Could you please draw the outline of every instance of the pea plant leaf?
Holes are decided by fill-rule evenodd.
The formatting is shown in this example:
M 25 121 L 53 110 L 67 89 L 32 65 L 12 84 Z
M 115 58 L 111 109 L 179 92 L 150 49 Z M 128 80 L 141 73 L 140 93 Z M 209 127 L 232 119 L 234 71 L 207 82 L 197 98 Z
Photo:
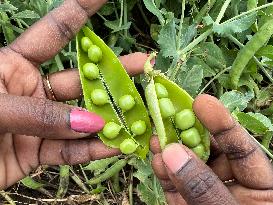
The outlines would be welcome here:
M 104 25 L 109 28 L 112 29 L 112 33 L 114 33 L 120 31 L 129 29 L 131 25 L 131 22 L 127 22 L 126 24 L 120 26 L 119 23 L 121 21 L 117 20 L 113 20 L 115 21 L 105 21 Z
M 36 19 L 41 17 L 35 12 L 30 10 L 25 10 L 20 12 L 19 12 L 13 15 L 12 18 L 15 19 Z
M 98 160 L 96 160 L 91 162 L 86 166 L 82 169 L 87 170 L 94 172 L 95 170 L 98 173 L 104 172 L 108 167 L 109 165 L 118 161 L 120 159 L 116 156 L 114 157 Z
M 248 15 L 245 15 L 242 17 L 232 21 L 225 23 L 220 24 L 216 24 L 210 16 L 205 17 L 204 20 L 207 26 L 208 25 L 213 25 L 213 31 L 217 33 L 222 36 L 226 36 L 227 35 L 236 33 L 240 33 L 248 29 L 253 25 L 256 20 L 256 13 L 254 12 Z
M 250 92 L 245 93 L 245 94 L 238 91 L 232 90 L 234 91 L 227 92 L 222 95 L 220 99 L 220 101 L 224 104 L 226 108 L 228 108 L 230 112 L 232 112 L 237 108 L 239 108 L 240 111 L 243 111 L 247 106 L 250 100 L 254 98 L 254 93 L 249 91 Z
M 182 49 L 186 47 L 193 39 L 197 34 L 197 29 L 195 24 L 193 24 L 189 26 L 188 25 L 184 25 L 181 32 L 182 35 L 181 35 L 179 48 Z
M 161 25 L 165 24 L 164 23 L 164 18 L 161 12 L 157 7 L 154 1 L 155 0 L 143 0 L 143 2 L 146 8 L 153 14 L 157 17 Z
M 177 49 L 176 42 L 176 33 L 175 22 L 173 18 L 171 21 L 170 21 L 165 25 L 162 28 L 159 35 L 158 44 L 160 45 L 161 51 L 164 57 L 173 57 L 177 56 L 177 54 L 176 47 Z
M 12 11 L 15 11 L 19 9 L 17 8 L 11 4 L 7 2 L 5 3 L 1 3 L 0 6 L 0 12 L 5 12 L 10 11 L 8 12 Z
M 198 91 L 202 83 L 203 77 L 203 70 L 201 66 L 197 65 L 196 65 L 191 68 L 191 69 L 180 73 L 177 80 L 179 81 L 177 83 L 193 97 L 194 97 L 197 95 L 197 91 Z
M 193 50 L 193 54 L 197 56 L 203 60 L 208 66 L 219 71 L 220 70 L 222 70 L 226 68 L 226 61 L 221 49 L 215 44 L 211 42 L 205 42 L 203 43 L 202 43 Z
M 213 69 L 205 63 L 202 59 L 197 56 L 194 56 L 190 58 L 187 62 L 187 67 L 192 68 L 194 67 L 192 66 L 198 65 L 202 67 L 203 71 L 203 75 L 204 79 L 206 77 L 211 77 L 216 75 L 216 73 L 214 69 Z
M 147 204 L 152 205 L 166 205 L 166 202 L 163 190 L 157 178 L 153 173 L 152 167 L 151 166 L 150 157 L 144 160 L 137 159 L 135 158 L 129 161 L 129 164 L 133 165 L 137 171 L 134 173 L 134 177 L 135 177 L 141 181 L 139 182 L 142 182 L 137 185 L 137 193 L 140 199 Z
M 270 120 L 265 116 L 259 113 L 246 113 L 240 112 L 236 114 L 236 116 L 241 125 L 243 126 L 250 131 L 255 134 L 264 134 L 268 131 L 273 131 L 273 127 Z

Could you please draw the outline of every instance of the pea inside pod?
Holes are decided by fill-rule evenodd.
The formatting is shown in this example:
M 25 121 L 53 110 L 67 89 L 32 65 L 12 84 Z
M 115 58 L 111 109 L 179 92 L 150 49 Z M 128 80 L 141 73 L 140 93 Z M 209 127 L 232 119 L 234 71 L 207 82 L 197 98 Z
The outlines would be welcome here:
M 120 148 L 124 150 L 125 154 L 134 153 L 143 158 L 145 158 L 149 150 L 149 141 L 152 133 L 150 121 L 148 113 L 142 99 L 137 90 L 134 84 L 126 72 L 119 60 L 108 46 L 92 31 L 89 28 L 85 27 L 77 34 L 77 52 L 78 64 L 86 108 L 90 111 L 98 114 L 103 117 L 106 122 L 106 124 L 102 132 L 98 134 L 101 139 L 107 146 L 115 148 Z M 97 67 L 99 71 L 98 77 L 93 77 L 93 75 L 86 75 L 84 68 L 86 64 L 92 64 L 92 67 Z M 127 143 L 131 150 L 125 149 Z M 88 42 L 88 46 L 82 43 L 83 41 Z M 132 127 L 137 129 L 130 130 Z M 86 39 L 87 37 L 91 42 L 91 43 Z M 130 144 L 125 142 L 131 142 Z
M 188 93 L 162 74 L 158 73 L 158 71 L 154 71 L 151 66 L 148 60 L 145 66 L 145 71 L 147 75 L 148 83 L 145 89 L 145 95 L 150 113 L 155 125 L 162 150 L 167 144 L 180 141 L 185 145 L 193 150 L 201 159 L 205 161 L 208 159 L 210 151 L 210 146 L 209 133 L 202 125 L 195 116 L 192 110 L 193 98 Z M 162 100 L 169 102 L 162 105 Z M 164 90 L 163 95 L 158 90 Z M 166 116 L 166 112 L 171 114 Z

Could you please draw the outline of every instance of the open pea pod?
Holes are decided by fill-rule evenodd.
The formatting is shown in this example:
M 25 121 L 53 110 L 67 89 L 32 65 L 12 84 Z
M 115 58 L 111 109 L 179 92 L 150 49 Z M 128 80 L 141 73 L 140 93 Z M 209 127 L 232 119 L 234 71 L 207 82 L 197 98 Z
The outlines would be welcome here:
M 85 27 L 77 34 L 77 53 L 78 65 L 85 103 L 86 108 L 90 111 L 94 112 L 103 117 L 107 124 L 110 122 L 122 126 L 116 137 L 110 138 L 105 136 L 104 132 L 97 133 L 105 145 L 114 148 L 120 148 L 121 144 L 127 139 L 131 139 L 136 143 L 137 147 L 136 151 L 134 153 L 144 159 L 149 150 L 149 142 L 152 132 L 149 116 L 143 101 L 134 84 L 126 72 L 119 60 L 109 47 L 105 44 L 103 40 L 87 27 Z M 102 55 L 95 63 L 93 58 L 97 55 L 90 56 L 89 50 L 83 49 L 82 39 L 87 37 L 90 41 L 90 44 L 94 45 L 99 48 Z M 97 67 L 99 71 L 99 75 L 97 78 L 93 79 L 88 78 L 84 70 L 84 66 L 89 63 L 94 63 Z M 95 102 L 96 100 L 92 94 L 96 90 L 102 90 L 107 94 L 108 102 L 103 104 L 99 104 Z M 133 99 L 134 105 L 128 110 L 124 111 L 120 106 L 119 101 L 123 96 L 129 96 Z M 145 123 L 145 129 L 142 133 L 137 134 L 131 130 L 132 125 L 138 121 Z
M 181 88 L 176 84 L 168 79 L 164 75 L 152 70 L 150 64 L 148 65 L 150 67 L 147 72 L 149 81 L 145 89 L 145 95 L 147 102 L 148 107 L 156 129 L 159 139 L 162 150 L 166 145 L 170 143 L 177 142 L 181 140 L 183 144 L 184 144 L 193 150 L 203 161 L 207 161 L 210 153 L 210 144 L 209 133 L 194 115 L 192 109 L 193 99 L 186 91 Z M 166 97 L 159 96 L 158 90 L 156 89 L 156 85 L 160 85 L 166 91 Z M 163 109 L 171 110 L 167 106 L 172 106 L 173 113 L 171 116 L 163 117 Z M 181 117 L 179 119 L 179 113 L 182 118 L 182 120 L 186 126 L 190 126 L 181 130 L 177 123 L 182 123 L 177 121 L 177 117 L 181 122 Z M 191 117 L 195 119 L 187 119 L 187 116 L 183 118 L 184 113 L 192 113 Z M 159 103 L 163 99 L 168 102 L 169 104 Z M 188 120 L 192 121 L 191 125 L 189 124 Z

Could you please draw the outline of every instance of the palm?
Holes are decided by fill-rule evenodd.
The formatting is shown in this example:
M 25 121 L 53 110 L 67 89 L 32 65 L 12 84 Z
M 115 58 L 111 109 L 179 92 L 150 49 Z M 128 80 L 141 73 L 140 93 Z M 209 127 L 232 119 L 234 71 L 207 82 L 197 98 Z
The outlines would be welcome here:
M 0 175 L 4 177 L 6 180 L 5 184 L 10 184 L 21 178 L 27 174 L 33 169 L 37 167 L 39 163 L 38 155 L 39 147 L 41 143 L 42 139 L 32 136 L 19 135 L 15 135 L 10 133 L 4 133 L 0 135 L 0 162 L 4 163 L 0 167 Z M 4 50 L 10 51 L 5 54 L 1 53 L 0 58 L 0 62 L 2 62 L 3 67 L 0 66 L 1 73 L 4 78 L 4 83 L 3 80 L 0 84 L 0 92 L 2 93 L 15 95 L 20 96 L 28 96 L 32 97 L 45 98 L 45 93 L 42 84 L 41 76 L 39 73 L 37 68 L 27 60 L 20 55 L 7 49 Z

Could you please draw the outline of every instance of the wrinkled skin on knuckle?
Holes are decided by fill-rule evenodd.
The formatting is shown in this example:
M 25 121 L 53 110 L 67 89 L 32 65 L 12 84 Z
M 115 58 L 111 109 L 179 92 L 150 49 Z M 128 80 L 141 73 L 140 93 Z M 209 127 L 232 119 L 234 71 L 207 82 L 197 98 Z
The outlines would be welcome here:
M 196 159 L 190 159 L 185 166 L 180 169 L 176 174 L 177 179 L 173 179 L 176 184 L 177 190 L 179 190 L 184 198 L 185 198 L 189 205 L 194 205 L 198 204 L 207 205 L 234 205 L 236 204 L 226 188 L 222 184 L 218 177 L 208 168 L 204 164 L 200 165 Z M 179 177 L 182 181 L 178 181 Z

